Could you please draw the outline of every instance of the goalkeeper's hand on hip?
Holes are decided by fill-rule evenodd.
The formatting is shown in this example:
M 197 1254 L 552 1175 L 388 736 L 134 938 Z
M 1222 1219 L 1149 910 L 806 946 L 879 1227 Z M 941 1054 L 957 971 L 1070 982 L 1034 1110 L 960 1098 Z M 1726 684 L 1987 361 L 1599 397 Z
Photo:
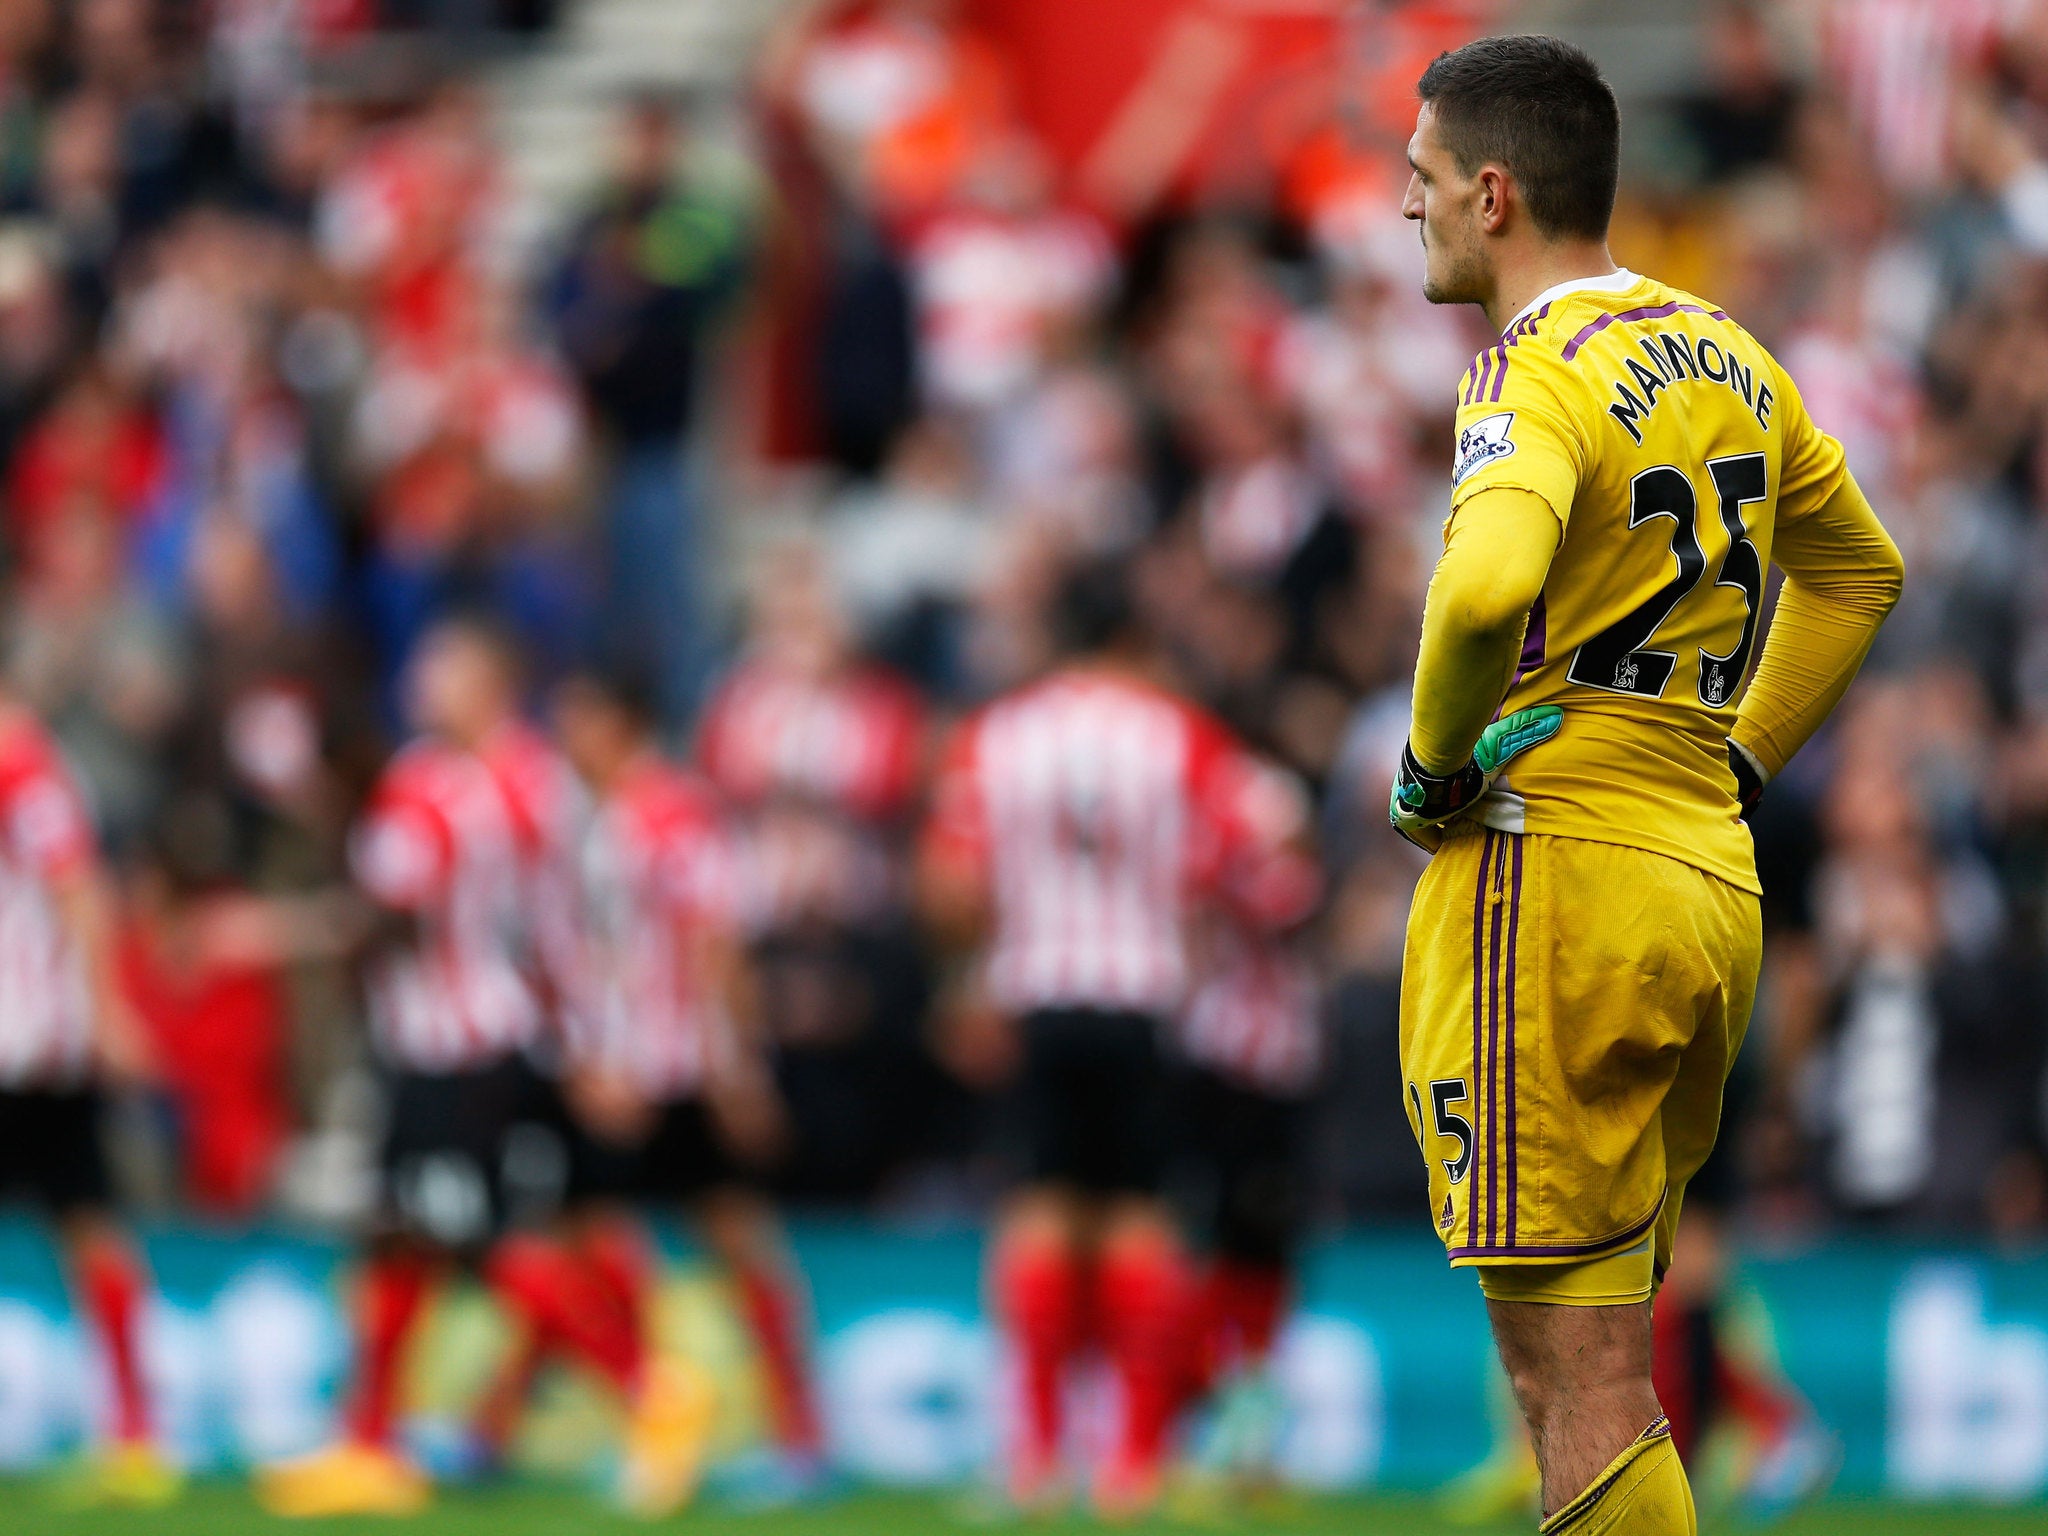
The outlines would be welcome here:
M 1484 797 L 1506 764 L 1527 749 L 1550 739 L 1563 725 L 1564 711 L 1556 705 L 1544 705 L 1521 710 L 1492 723 L 1484 730 L 1466 763 L 1448 775 L 1432 775 L 1420 767 L 1409 745 L 1404 745 L 1390 797 L 1389 820 L 1395 831 L 1432 854 L 1442 844 L 1444 824 L 1466 813 Z

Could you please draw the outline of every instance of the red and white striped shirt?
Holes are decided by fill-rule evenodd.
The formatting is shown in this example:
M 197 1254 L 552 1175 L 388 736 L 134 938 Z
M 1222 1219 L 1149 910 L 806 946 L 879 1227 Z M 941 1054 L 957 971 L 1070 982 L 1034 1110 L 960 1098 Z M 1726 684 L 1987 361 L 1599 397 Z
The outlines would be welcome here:
M 92 1003 L 81 956 L 61 924 L 52 887 L 91 871 L 97 857 L 95 836 L 80 795 L 52 740 L 38 723 L 24 716 L 0 729 L 0 1085 L 10 1089 L 76 1085 L 89 1071 L 93 1028 Z
M 993 899 L 995 929 L 986 966 L 990 1000 L 1011 1011 L 1068 1006 L 1137 1010 L 1168 1017 L 1181 1005 L 1190 972 L 1186 926 L 1199 898 L 1223 894 L 1257 909 L 1283 895 L 1265 874 L 1239 882 L 1240 849 L 1259 834 L 1271 779 L 1216 720 L 1183 699 L 1129 676 L 1076 666 L 1000 698 L 962 726 L 939 773 L 931 835 L 940 858 L 984 874 Z
M 2020 16 L 2025 0 L 1831 0 L 1822 11 L 1822 43 L 1829 80 L 1868 139 L 1879 168 L 1893 186 L 1918 195 L 1933 191 L 1952 170 L 1954 109 L 1958 78 L 1985 64 L 2002 33 Z
M 904 814 L 916 790 L 924 719 L 922 703 L 909 684 L 882 668 L 858 667 L 824 678 L 813 678 L 764 660 L 743 661 L 726 677 L 707 710 L 698 749 L 705 773 L 730 803 L 747 809 L 773 799 L 797 799 L 832 807 L 860 820 L 884 821 Z
M 584 839 L 581 864 L 589 971 L 577 1051 L 584 1062 L 621 1075 L 652 1099 L 671 1100 L 689 1097 L 736 1049 L 732 1023 L 713 979 L 697 971 L 698 938 L 730 931 L 734 922 L 736 863 L 711 790 L 698 778 L 650 753 L 632 766 L 597 810 Z
M 415 1072 L 452 1072 L 483 1067 L 535 1043 L 540 1012 L 525 962 L 524 880 L 517 815 L 499 779 L 477 755 L 422 739 L 403 749 L 388 766 L 355 833 L 351 853 L 356 880 L 378 903 L 413 917 L 417 932 L 377 954 L 369 969 L 370 1012 L 379 1046 L 391 1064 Z
M 909 262 L 918 320 L 920 371 L 936 406 L 971 411 L 989 410 L 1013 399 L 1037 379 L 1046 362 L 1052 337 L 1093 310 L 1116 277 L 1113 249 L 1104 229 L 1087 215 L 1058 210 L 1016 216 L 961 210 L 934 219 L 911 243 Z
M 1208 935 L 1201 975 L 1181 1019 L 1180 1044 L 1184 1059 L 1245 1087 L 1277 1096 L 1296 1096 L 1310 1089 L 1322 1067 L 1321 991 L 1314 965 L 1287 937 L 1240 923 L 1222 922 Z
M 736 813 L 743 846 L 750 918 L 758 926 L 774 929 L 805 913 L 855 921 L 899 899 L 900 855 L 890 836 L 908 815 L 918 790 L 926 725 L 923 701 L 910 685 L 882 668 L 859 667 L 818 679 L 758 658 L 738 665 L 719 688 L 706 713 L 697 748 L 703 772 Z
M 1320 873 L 1306 849 L 1311 811 L 1307 790 L 1293 775 L 1268 764 L 1251 764 L 1240 797 L 1242 834 L 1221 872 L 1221 898 L 1206 912 L 1198 954 L 1198 975 L 1179 1024 L 1183 1057 L 1245 1087 L 1276 1095 L 1296 1095 L 1310 1088 L 1322 1063 L 1321 996 L 1316 970 L 1291 932 L 1309 914 L 1321 893 Z
M 520 909 L 524 964 L 537 999 L 564 1033 L 575 1026 L 564 1014 L 574 1006 L 583 965 L 579 881 L 580 846 L 591 814 L 589 799 L 572 767 L 541 732 L 521 719 L 500 725 L 482 744 L 478 755 L 496 779 L 510 810 L 520 869 Z

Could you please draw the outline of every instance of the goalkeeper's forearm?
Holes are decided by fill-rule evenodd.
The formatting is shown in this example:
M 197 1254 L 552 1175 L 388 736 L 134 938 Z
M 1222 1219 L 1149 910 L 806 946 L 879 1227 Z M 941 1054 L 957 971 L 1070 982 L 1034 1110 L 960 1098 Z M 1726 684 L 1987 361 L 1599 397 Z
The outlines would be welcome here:
M 1457 510 L 1446 532 L 1446 546 L 1429 586 L 1416 671 L 1410 744 L 1416 760 L 1426 772 L 1448 775 L 1465 763 L 1512 682 L 1531 608 L 1540 593 L 1563 532 L 1548 503 L 1528 492 L 1498 487 L 1475 495 Z
M 1732 736 L 1772 777 L 1779 773 L 1839 702 L 1902 590 L 1905 569 L 1899 552 L 1854 481 L 1846 476 L 1832 497 L 1809 515 L 1777 529 L 1772 557 L 1787 576 L 1754 677 L 1741 703 Z

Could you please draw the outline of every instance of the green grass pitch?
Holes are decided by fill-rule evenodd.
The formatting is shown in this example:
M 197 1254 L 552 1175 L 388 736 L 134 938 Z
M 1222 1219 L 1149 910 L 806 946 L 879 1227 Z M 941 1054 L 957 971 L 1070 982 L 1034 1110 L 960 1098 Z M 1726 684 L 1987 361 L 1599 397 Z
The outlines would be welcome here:
M 665 1529 L 683 1536 L 920 1536 L 925 1533 L 1021 1532 L 1036 1536 L 1075 1536 L 1107 1529 L 1085 1519 L 1013 1521 L 980 1517 L 956 1497 L 858 1494 L 815 1507 L 776 1513 L 736 1513 L 710 1504 L 654 1526 L 605 1514 L 588 1499 L 567 1493 L 522 1489 L 445 1497 L 430 1514 L 411 1520 L 339 1520 L 305 1523 L 280 1522 L 259 1513 L 240 1486 L 203 1483 L 168 1511 L 146 1513 L 79 1513 L 54 1510 L 33 1483 L 0 1482 L 0 1526 L 11 1536 L 248 1536 L 502 1536 L 585 1536 Z M 1201 1522 L 1163 1520 L 1113 1528 L 1129 1536 L 1182 1536 L 1239 1531 L 1295 1536 L 1445 1536 L 1461 1529 L 1436 1520 L 1423 1503 L 1391 1499 L 1311 1501 Z M 2048 1531 L 2048 1512 L 1846 1503 L 1818 1507 L 1770 1529 L 1785 1536 L 1967 1536 Z M 1501 1536 L 1530 1526 L 1495 1527 Z

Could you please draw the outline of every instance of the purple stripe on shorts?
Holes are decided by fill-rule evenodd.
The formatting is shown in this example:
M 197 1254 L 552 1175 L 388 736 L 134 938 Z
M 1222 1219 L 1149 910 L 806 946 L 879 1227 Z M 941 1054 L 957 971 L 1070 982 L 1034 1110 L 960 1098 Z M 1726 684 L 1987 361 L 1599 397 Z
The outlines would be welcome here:
M 1487 1163 L 1487 1243 L 1494 1243 L 1500 1226 L 1499 1187 L 1501 1174 L 1499 1105 L 1502 1097 L 1500 1070 L 1502 1011 L 1500 992 L 1502 961 L 1503 905 L 1489 896 L 1490 922 L 1489 955 L 1486 1123 Z M 1504 889 L 1509 839 L 1500 834 L 1495 859 L 1494 884 Z
M 1478 875 L 1474 909 L 1473 938 L 1473 1066 L 1472 1135 L 1477 1136 L 1480 1123 L 1477 1104 L 1479 1070 L 1481 1059 L 1483 1019 L 1483 952 L 1488 870 L 1492 855 L 1494 833 L 1489 829 L 1486 833 Z M 1475 1146 L 1467 1161 L 1468 1203 L 1468 1243 L 1478 1245 L 1477 1150 Z
M 1516 1220 L 1518 1203 L 1516 1069 L 1516 1047 L 1515 1036 L 1517 1016 L 1516 990 L 1519 912 L 1523 876 L 1524 838 L 1515 835 L 1509 840 L 1512 851 L 1512 877 L 1509 909 L 1505 985 L 1506 1019 L 1506 1112 L 1505 1123 L 1507 1168 L 1506 1189 L 1507 1207 L 1505 1241 L 1512 1248 L 1516 1241 Z
M 1622 1232 L 1606 1238 L 1577 1244 L 1475 1245 L 1448 1250 L 1449 1259 L 1512 1257 L 1547 1258 L 1568 1258 L 1595 1255 L 1611 1249 L 1624 1248 L 1643 1236 L 1654 1224 L 1661 1212 L 1666 1197 L 1660 1196 L 1659 1202 L 1647 1216 Z
M 1726 312 L 1677 301 L 1673 301 L 1662 305 L 1642 307 L 1628 311 L 1603 313 L 1580 330 L 1563 348 L 1562 359 L 1570 362 L 1585 343 L 1612 324 L 1667 317 L 1675 313 L 1687 313 L 1703 315 L 1716 320 L 1725 321 L 1729 318 Z

